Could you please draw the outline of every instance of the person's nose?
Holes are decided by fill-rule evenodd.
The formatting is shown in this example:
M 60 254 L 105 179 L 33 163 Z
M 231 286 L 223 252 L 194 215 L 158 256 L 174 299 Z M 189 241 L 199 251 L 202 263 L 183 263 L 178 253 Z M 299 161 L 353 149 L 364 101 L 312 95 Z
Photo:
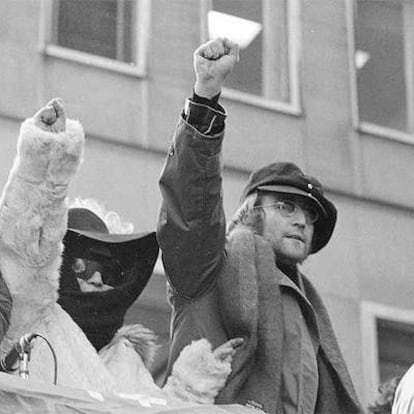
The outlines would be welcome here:
M 103 286 L 103 282 L 101 273 L 99 271 L 95 271 L 91 277 L 87 280 L 87 282 L 95 286 L 100 287 L 98 286 Z
M 301 227 L 305 227 L 308 221 L 306 212 L 300 207 L 298 205 L 296 213 L 294 216 L 294 224 Z

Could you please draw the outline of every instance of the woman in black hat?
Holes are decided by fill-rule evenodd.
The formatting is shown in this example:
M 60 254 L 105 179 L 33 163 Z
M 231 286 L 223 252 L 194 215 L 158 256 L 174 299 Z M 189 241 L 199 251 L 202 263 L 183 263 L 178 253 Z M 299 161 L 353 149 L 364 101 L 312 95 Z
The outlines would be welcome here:
M 68 229 L 64 239 L 64 250 L 60 281 L 59 302 L 85 333 L 89 340 L 98 351 L 110 342 L 116 332 L 123 324 L 125 315 L 128 309 L 144 289 L 152 273 L 158 254 L 158 245 L 154 233 L 121 233 L 125 227 L 132 228 L 121 222 L 119 216 L 113 212 L 106 212 L 103 206 L 93 200 L 75 200 L 68 212 Z M 116 233 L 110 233 L 104 218 L 110 218 Z

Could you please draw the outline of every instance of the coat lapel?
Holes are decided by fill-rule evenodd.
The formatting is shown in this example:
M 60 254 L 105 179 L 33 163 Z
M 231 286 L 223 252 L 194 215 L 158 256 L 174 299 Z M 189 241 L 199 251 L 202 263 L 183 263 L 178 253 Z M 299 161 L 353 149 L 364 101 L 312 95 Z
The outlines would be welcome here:
M 330 364 L 337 374 L 343 386 L 352 400 L 356 402 L 358 399 L 352 383 L 352 381 L 341 352 L 326 309 L 319 295 L 309 280 L 304 276 L 302 276 L 305 287 L 306 295 L 314 308 L 319 329 L 320 343 L 325 353 Z

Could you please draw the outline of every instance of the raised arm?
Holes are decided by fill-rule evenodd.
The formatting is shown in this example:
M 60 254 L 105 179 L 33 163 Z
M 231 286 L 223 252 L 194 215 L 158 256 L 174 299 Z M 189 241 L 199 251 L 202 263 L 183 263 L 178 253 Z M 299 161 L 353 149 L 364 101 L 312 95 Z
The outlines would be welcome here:
M 45 290 L 45 295 L 55 296 L 58 283 L 58 271 L 63 237 L 66 231 L 66 210 L 65 199 L 69 184 L 79 166 L 82 155 L 84 135 L 81 125 L 76 121 L 67 120 L 62 102 L 58 99 L 54 99 L 38 112 L 22 124 L 17 145 L 17 154 L 0 202 L 0 263 L 3 276 L 13 296 L 22 295 L 25 289 L 33 300 L 42 300 L 29 293 L 31 288 L 30 278 L 37 277 L 53 288 Z
M 226 39 L 217 39 L 201 46 L 194 52 L 194 65 L 196 76 L 193 99 L 188 100 L 174 136 L 160 179 L 160 187 L 163 199 L 158 226 L 158 239 L 162 252 L 163 263 L 173 291 L 181 297 L 189 300 L 203 294 L 213 283 L 217 268 L 220 264 L 222 258 L 225 238 L 225 221 L 223 207 L 221 177 L 221 148 L 224 132 L 224 124 L 225 114 L 223 108 L 217 104 L 217 96 L 220 92 L 224 81 L 238 59 L 238 46 Z
M 194 53 L 193 60 L 196 79 L 194 90 L 197 95 L 210 99 L 220 93 L 223 85 L 226 78 L 232 70 L 235 64 L 239 59 L 239 50 L 237 45 L 228 39 L 217 39 L 209 41 L 198 48 Z

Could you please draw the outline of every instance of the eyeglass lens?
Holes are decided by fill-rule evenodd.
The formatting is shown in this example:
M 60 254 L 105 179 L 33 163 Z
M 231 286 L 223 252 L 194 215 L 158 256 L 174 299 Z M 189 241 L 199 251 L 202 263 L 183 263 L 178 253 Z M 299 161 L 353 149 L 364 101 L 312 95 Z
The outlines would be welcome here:
M 303 212 L 308 219 L 310 223 L 314 223 L 318 220 L 319 216 L 318 211 L 311 206 L 303 203 L 299 204 L 299 203 L 292 201 L 287 200 L 283 201 L 279 201 L 273 204 L 268 205 L 264 205 L 261 207 L 274 207 L 278 208 L 282 216 L 287 217 L 291 217 L 297 214 L 299 210 L 303 211 Z

